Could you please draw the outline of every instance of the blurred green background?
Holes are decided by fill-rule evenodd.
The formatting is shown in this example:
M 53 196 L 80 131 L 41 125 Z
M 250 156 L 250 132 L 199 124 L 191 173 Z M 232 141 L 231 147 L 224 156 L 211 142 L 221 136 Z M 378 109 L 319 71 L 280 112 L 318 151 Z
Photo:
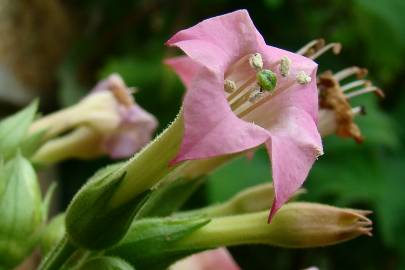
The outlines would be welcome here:
M 324 139 L 325 155 L 317 162 L 305 184 L 307 192 L 301 199 L 347 207 L 373 209 L 374 234 L 372 238 L 362 237 L 338 246 L 306 250 L 293 250 L 254 246 L 230 248 L 242 269 L 300 269 L 315 265 L 322 269 L 405 269 L 405 128 L 403 119 L 405 115 L 405 0 L 353 0 L 349 1 L 296 0 L 262 0 L 258 1 L 214 0 L 197 1 L 183 0 L 115 1 L 111 0 L 63 1 L 57 4 L 47 0 L 9 4 L 23 9 L 20 26 L 12 29 L 16 36 L 22 35 L 23 44 L 18 42 L 11 49 L 17 56 L 2 57 L 4 63 L 13 62 L 13 57 L 27 61 L 21 66 L 11 65 L 10 69 L 28 94 L 43 96 L 42 111 L 47 112 L 73 103 L 86 94 L 96 81 L 113 72 L 121 73 L 128 85 L 140 88 L 135 100 L 158 117 L 161 130 L 173 119 L 179 109 L 184 89 L 175 74 L 162 64 L 162 59 L 178 54 L 175 50 L 166 48 L 163 43 L 180 29 L 191 26 L 203 19 L 242 8 L 248 9 L 254 22 L 269 44 L 295 51 L 310 40 L 320 37 L 343 44 L 343 52 L 337 56 L 329 53 L 319 59 L 320 71 L 330 69 L 337 71 L 348 66 L 357 65 L 369 68 L 369 78 L 386 92 L 386 98 L 380 101 L 372 95 L 355 98 L 352 103 L 366 105 L 367 115 L 356 119 L 366 140 L 360 145 L 351 140 L 331 136 Z M 261 149 L 252 160 L 238 159 L 215 172 L 189 203 L 189 207 L 222 201 L 245 187 L 271 180 L 268 157 Z M 59 176 L 65 205 L 84 180 L 108 160 L 99 160 L 92 162 L 67 161 L 59 167 Z M 2 97 L 0 113 L 9 113 L 19 106 L 19 102 L 10 102 L 13 98 Z M 32 79 L 43 76 L 43 81 L 33 83 Z M 42 61 L 53 65 L 38 65 Z M 50 31 L 40 30 L 49 27 Z M 57 53 L 49 53 L 54 49 Z

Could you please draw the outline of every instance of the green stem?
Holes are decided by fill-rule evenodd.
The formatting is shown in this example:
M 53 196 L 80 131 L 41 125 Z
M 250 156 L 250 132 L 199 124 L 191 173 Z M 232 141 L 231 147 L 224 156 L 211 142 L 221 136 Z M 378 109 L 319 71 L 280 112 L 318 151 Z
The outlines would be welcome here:
M 183 134 L 183 121 L 182 110 L 171 125 L 159 136 L 131 159 L 123 169 L 127 174 L 117 189 L 112 198 L 110 203 L 112 207 L 116 207 L 126 202 L 152 187 L 165 175 L 174 169 L 176 167 L 168 165 L 178 152 Z
M 75 245 L 69 240 L 67 236 L 65 236 L 58 244 L 48 255 L 43 261 L 39 267 L 39 270 L 59 270 L 72 255 L 77 249 Z

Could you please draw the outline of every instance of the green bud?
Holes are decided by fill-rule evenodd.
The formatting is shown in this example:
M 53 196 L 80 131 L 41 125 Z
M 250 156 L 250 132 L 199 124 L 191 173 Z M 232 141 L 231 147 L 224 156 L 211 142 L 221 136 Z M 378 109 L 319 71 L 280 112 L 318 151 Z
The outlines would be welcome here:
M 41 235 L 40 241 L 40 245 L 41 249 L 43 255 L 46 255 L 63 237 L 65 233 L 65 225 L 64 223 L 65 219 L 65 215 L 63 214 L 59 214 L 53 218 L 45 228 Z
M 216 218 L 212 219 L 211 222 L 198 230 L 178 241 L 175 245 L 177 249 L 198 248 L 206 249 L 224 246 L 228 246 L 248 244 L 264 244 L 292 248 L 304 248 L 325 246 L 332 245 L 352 239 L 361 235 L 371 235 L 371 221 L 365 216 L 369 213 L 368 211 L 339 208 L 315 203 L 288 203 L 280 209 L 274 217 L 270 224 L 267 223 L 268 215 L 268 211 Z
M 129 264 L 120 258 L 103 256 L 104 257 L 96 257 L 88 259 L 84 264 L 80 266 L 77 270 L 134 270 L 134 268 Z
M 245 214 L 214 218 L 210 220 L 194 217 L 186 219 L 163 218 L 145 219 L 133 223 L 128 233 L 120 243 L 106 253 L 123 258 L 139 269 L 163 269 L 175 261 L 191 254 L 205 250 L 225 246 L 232 246 L 252 244 L 261 244 L 292 248 L 306 248 L 332 245 L 355 238 L 361 235 L 371 235 L 371 222 L 366 216 L 368 211 L 345 209 L 314 203 L 288 203 L 279 210 L 270 224 L 267 223 L 269 211 L 265 211 Z
M 270 70 L 266 69 L 259 71 L 256 75 L 259 86 L 264 90 L 269 91 L 271 91 L 275 89 L 277 82 L 277 78 L 275 74 L 275 73 Z
M 12 268 L 22 262 L 24 258 L 32 252 L 33 247 L 38 239 L 40 231 L 42 227 L 44 216 L 41 199 L 41 194 L 35 171 L 29 162 L 19 154 L 5 164 L 0 164 L 0 255 L 0 268 L 4 267 L 8 269 Z
M 120 174 L 120 170 L 115 171 L 113 165 L 112 172 L 100 173 L 96 174 L 101 178 L 89 181 L 73 199 L 66 213 L 66 230 L 70 240 L 76 245 L 82 247 L 93 250 L 100 250 L 111 246 L 118 242 L 126 233 L 140 206 L 146 197 L 148 192 L 143 193 L 116 207 L 110 207 L 110 201 L 125 176 L 125 172 Z
M 15 114 L 4 119 L 0 123 L 0 155 L 6 160 L 11 157 L 15 154 L 20 145 L 23 141 L 28 131 L 28 129 L 35 116 L 36 111 L 38 106 L 38 102 L 34 101 L 28 106 Z

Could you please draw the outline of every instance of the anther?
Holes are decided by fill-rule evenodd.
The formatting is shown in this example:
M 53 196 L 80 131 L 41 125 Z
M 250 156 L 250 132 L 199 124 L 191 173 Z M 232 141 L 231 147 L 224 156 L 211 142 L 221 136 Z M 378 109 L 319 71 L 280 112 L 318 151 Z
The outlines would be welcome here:
M 263 69 L 263 62 L 262 57 L 260 53 L 253 53 L 249 58 L 249 62 L 250 66 L 256 70 L 257 71 L 259 71 Z
M 289 75 L 290 68 L 291 64 L 291 60 L 287 57 L 285 56 L 281 58 L 280 63 L 279 69 L 281 76 L 285 77 Z
M 224 82 L 224 89 L 227 93 L 231 93 L 235 91 L 237 87 L 236 86 L 235 82 L 231 80 L 226 79 Z
M 309 58 L 314 59 L 318 58 L 320 56 L 329 50 L 332 49 L 333 53 L 335 54 L 339 54 L 342 48 L 342 45 L 339 43 L 329 43 L 313 54 L 314 55 L 309 56 Z
M 277 78 L 275 74 L 275 73 L 270 70 L 266 69 L 259 71 L 256 75 L 256 76 L 258 83 L 258 84 L 261 88 L 262 89 L 267 91 L 271 91 L 275 89 L 277 82 Z
M 307 75 L 304 71 L 300 71 L 300 73 L 299 71 L 296 77 L 296 81 L 300 84 L 304 85 L 310 83 L 312 79 L 311 78 L 311 77 Z

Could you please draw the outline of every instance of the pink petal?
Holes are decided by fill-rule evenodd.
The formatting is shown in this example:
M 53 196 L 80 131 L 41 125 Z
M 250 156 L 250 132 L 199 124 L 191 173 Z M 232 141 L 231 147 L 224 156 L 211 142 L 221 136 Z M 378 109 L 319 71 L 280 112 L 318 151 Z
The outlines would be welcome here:
M 118 129 L 112 134 L 105 139 L 104 145 L 104 149 L 109 153 L 110 157 L 114 159 L 130 157 L 137 151 L 145 145 L 151 140 L 153 133 L 157 126 L 157 121 L 155 117 L 144 110 L 139 105 L 135 104 L 129 108 L 121 107 L 121 123 Z
M 198 74 L 192 82 L 185 96 L 184 103 L 184 116 L 185 126 L 184 134 L 180 150 L 177 156 L 171 164 L 186 160 L 206 158 L 239 152 L 253 148 L 265 142 L 270 136 L 266 130 L 254 124 L 242 120 L 235 116 L 230 107 L 224 95 L 223 86 L 223 78 L 205 68 L 201 68 Z
M 186 258 L 178 262 L 169 269 L 174 270 L 191 270 L 189 269 L 196 270 L 240 270 L 240 268 L 233 259 L 229 252 L 224 248 L 218 248 L 218 249 L 201 252 Z
M 266 43 L 256 29 L 246 10 L 237 11 L 205 20 L 190 28 L 180 31 L 167 41 L 166 45 L 179 47 L 181 49 L 195 61 L 208 68 L 220 72 L 224 72 L 229 65 L 236 61 L 239 57 L 256 51 Z
M 309 114 L 299 109 L 292 107 L 284 109 L 278 116 L 277 123 L 273 123 L 272 127 L 270 128 L 271 138 L 266 144 L 267 149 L 271 157 L 273 181 L 275 189 L 275 197 L 268 221 L 270 221 L 275 212 L 291 197 L 291 195 L 299 189 L 308 175 L 309 171 L 317 157 L 322 154 L 322 142 L 316 126 Z
M 197 62 L 193 61 L 190 57 L 186 56 L 180 56 L 178 57 L 171 58 L 165 60 L 164 63 L 171 67 L 177 74 L 179 76 L 183 83 L 186 87 L 187 88 L 189 87 L 192 80 L 197 73 L 198 71 L 201 67 Z
M 295 79 L 295 74 L 300 71 L 303 71 L 310 75 L 312 80 L 308 85 L 302 85 L 295 83 L 293 87 L 290 87 L 288 91 L 283 93 L 272 100 L 273 104 L 277 103 L 281 106 L 294 106 L 302 109 L 311 115 L 315 122 L 317 122 L 318 110 L 318 94 L 316 82 L 316 78 L 317 64 L 310 59 L 300 55 L 281 49 L 271 46 L 266 45 L 263 49 L 263 59 L 265 60 L 265 64 L 268 62 L 272 63 L 276 62 L 284 56 L 288 57 L 292 61 L 289 80 Z M 280 76 L 278 76 L 278 87 L 283 87 L 283 84 L 286 84 L 288 79 Z M 278 74 L 279 73 L 278 69 L 273 70 Z

